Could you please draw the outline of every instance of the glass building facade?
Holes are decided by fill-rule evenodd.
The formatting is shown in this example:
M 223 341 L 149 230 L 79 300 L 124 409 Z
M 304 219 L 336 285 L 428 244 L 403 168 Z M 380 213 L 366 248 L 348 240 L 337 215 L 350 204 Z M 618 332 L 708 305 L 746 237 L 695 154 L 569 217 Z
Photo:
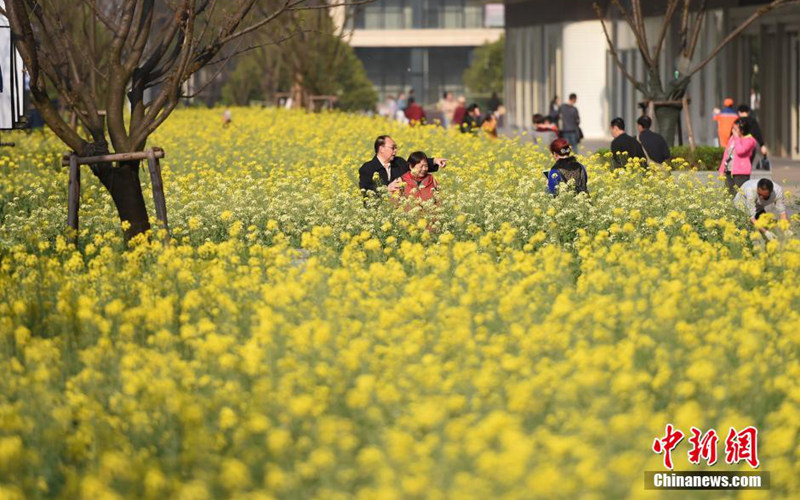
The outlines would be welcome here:
M 486 32 L 500 32 L 503 26 L 503 4 L 496 1 L 489 3 L 484 0 L 380 0 L 355 8 L 348 17 L 346 27 L 354 31 L 353 45 L 381 99 L 414 89 L 416 99 L 424 105 L 433 105 L 446 90 L 458 95 L 465 92 L 462 73 L 469 67 L 474 49 L 488 39 Z M 358 34 L 369 34 L 369 40 L 359 39 Z
M 464 92 L 462 79 L 464 70 L 469 66 L 473 47 L 412 47 L 410 48 L 357 48 L 356 53 L 363 63 L 370 79 L 378 92 L 381 100 L 390 95 L 396 97 L 399 93 L 414 89 L 417 99 L 423 104 L 434 104 L 445 91 L 450 91 L 456 94 Z
M 503 26 L 485 26 L 484 20 L 485 2 L 480 0 L 380 0 L 359 8 L 351 26 L 356 29 L 386 30 L 391 29 L 459 29 L 495 27 Z

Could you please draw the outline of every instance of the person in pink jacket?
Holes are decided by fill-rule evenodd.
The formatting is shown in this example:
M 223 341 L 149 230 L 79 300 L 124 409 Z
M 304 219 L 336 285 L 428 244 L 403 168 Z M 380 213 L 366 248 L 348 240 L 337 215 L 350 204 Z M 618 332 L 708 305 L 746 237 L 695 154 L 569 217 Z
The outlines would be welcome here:
M 719 173 L 726 176 L 726 184 L 730 193 L 734 196 L 738 190 L 750 177 L 752 169 L 751 157 L 758 146 L 756 139 L 750 134 L 750 122 L 748 118 L 740 118 L 735 121 L 733 125 L 731 138 L 725 150 L 722 162 L 719 168 Z

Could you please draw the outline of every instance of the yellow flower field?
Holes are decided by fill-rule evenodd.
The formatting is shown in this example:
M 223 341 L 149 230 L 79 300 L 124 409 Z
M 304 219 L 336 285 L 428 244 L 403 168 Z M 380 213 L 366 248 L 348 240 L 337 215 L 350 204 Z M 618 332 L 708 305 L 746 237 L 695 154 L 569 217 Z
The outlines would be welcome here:
M 164 178 L 172 238 L 168 245 L 161 234 L 124 245 L 113 205 L 99 182 L 84 169 L 80 247 L 65 243 L 67 171 L 58 165 L 63 148 L 50 134 L 14 135 L 18 147 L 0 152 L 0 451 L 0 498 L 175 498 L 464 499 L 511 498 L 659 498 L 658 492 L 644 490 L 643 471 L 663 469 L 663 458 L 650 449 L 668 422 L 688 433 L 690 426 L 719 431 L 721 457 L 727 428 L 758 427 L 760 469 L 771 473 L 771 491 L 727 493 L 730 498 L 798 498 L 800 485 L 800 240 L 787 238 L 765 244 L 719 186 L 655 169 L 608 172 L 601 157 L 586 158 L 591 197 L 544 194 L 548 154 L 511 140 L 491 142 L 433 128 L 408 129 L 367 117 L 235 108 L 231 128 L 222 129 L 219 110 L 179 110 L 150 141 L 166 150 Z M 407 213 L 381 201 L 365 207 L 357 187 L 357 168 L 371 157 L 374 137 L 389 132 L 405 157 L 417 148 L 450 161 L 437 177 L 442 189 L 439 208 Z M 746 464 L 690 465 L 685 441 L 674 451 L 675 470 L 753 470 Z M 148 176 L 141 174 L 146 199 L 153 215 Z

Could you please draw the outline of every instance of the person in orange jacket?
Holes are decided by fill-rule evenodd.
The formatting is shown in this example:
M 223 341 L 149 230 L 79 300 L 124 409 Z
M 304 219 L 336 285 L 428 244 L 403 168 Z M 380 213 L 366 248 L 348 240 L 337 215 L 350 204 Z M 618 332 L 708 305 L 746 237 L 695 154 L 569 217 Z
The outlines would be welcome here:
M 721 110 L 715 107 L 713 120 L 717 122 L 718 130 L 718 136 L 720 147 L 727 148 L 731 136 L 733 125 L 739 117 L 737 111 L 733 108 L 734 102 L 732 98 L 726 98 L 724 101 L 724 108 Z

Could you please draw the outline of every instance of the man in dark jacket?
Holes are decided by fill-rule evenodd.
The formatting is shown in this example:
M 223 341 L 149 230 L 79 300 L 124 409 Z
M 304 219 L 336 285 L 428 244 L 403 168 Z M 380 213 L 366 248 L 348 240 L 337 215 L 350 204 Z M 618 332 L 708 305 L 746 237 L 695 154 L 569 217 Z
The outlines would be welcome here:
M 611 144 L 612 162 L 612 169 L 623 168 L 629 159 L 634 158 L 646 160 L 646 156 L 641 144 L 633 137 L 625 133 L 625 124 L 623 118 L 617 117 L 611 121 L 611 134 L 614 138 Z
M 671 158 L 670 149 L 665 139 L 660 135 L 650 130 L 652 125 L 652 119 L 647 116 L 641 116 L 637 121 L 639 136 L 639 141 L 651 161 L 658 163 L 663 163 Z
M 374 178 L 376 174 L 380 180 L 381 184 L 388 187 L 390 191 L 396 189 L 402 182 L 401 177 L 410 170 L 405 159 L 396 156 L 397 148 L 395 141 L 389 135 L 380 135 L 374 143 L 375 157 L 361 166 L 359 170 L 359 187 L 365 195 L 370 192 L 377 193 L 377 186 Z M 428 172 L 436 172 L 441 167 L 445 167 L 446 159 L 439 158 L 435 159 L 429 158 Z

